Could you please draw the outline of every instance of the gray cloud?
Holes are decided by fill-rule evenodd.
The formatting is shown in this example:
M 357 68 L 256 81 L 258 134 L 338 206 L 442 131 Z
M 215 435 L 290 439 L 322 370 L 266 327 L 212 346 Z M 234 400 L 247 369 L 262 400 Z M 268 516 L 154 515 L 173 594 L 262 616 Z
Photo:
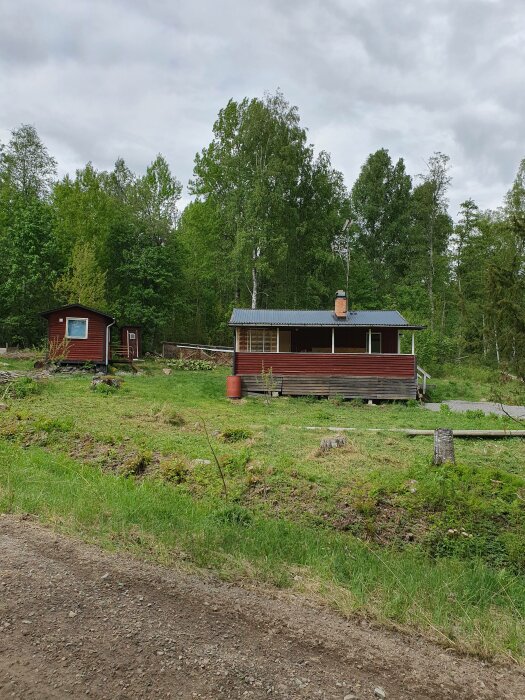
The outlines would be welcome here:
M 201 0 L 174 3 L 167 0 L 50 0 L 45 3 L 34 0 L 0 1 L 0 140 L 23 121 L 34 124 L 65 172 L 72 172 L 90 160 L 99 168 L 109 168 L 120 154 L 134 170 L 143 170 L 159 151 L 165 154 L 178 177 L 185 183 L 191 176 L 194 154 L 209 142 L 217 112 L 230 97 L 259 96 L 280 86 L 289 100 L 297 105 L 315 148 L 329 151 L 350 186 L 368 153 L 385 146 L 395 158 L 403 156 L 412 175 L 423 171 L 425 160 L 435 149 L 450 154 L 452 166 L 451 213 L 455 215 L 460 201 L 471 196 L 484 208 L 499 206 L 525 151 L 525 90 L 525 5 L 519 0 L 356 0 L 263 0 L 259 3 Z

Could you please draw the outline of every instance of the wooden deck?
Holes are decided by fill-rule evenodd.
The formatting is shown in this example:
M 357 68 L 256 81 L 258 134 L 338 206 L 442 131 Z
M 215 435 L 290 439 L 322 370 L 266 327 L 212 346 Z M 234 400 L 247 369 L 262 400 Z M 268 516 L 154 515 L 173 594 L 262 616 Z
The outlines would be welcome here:
M 417 378 L 383 377 L 355 377 L 307 375 L 299 376 L 291 376 L 273 375 L 272 391 L 280 395 L 299 396 L 320 396 L 333 397 L 338 396 L 349 399 L 356 398 L 382 400 L 402 400 L 415 399 L 417 390 Z M 242 395 L 267 393 L 267 389 L 260 375 L 241 375 Z
M 416 359 L 414 355 L 389 354 L 338 353 L 256 353 L 237 352 L 235 356 L 235 373 L 241 377 L 242 394 L 264 393 L 268 390 L 262 378 L 262 373 L 272 369 L 273 391 L 278 394 L 294 396 L 307 395 L 384 400 L 405 400 L 417 398 L 417 386 Z

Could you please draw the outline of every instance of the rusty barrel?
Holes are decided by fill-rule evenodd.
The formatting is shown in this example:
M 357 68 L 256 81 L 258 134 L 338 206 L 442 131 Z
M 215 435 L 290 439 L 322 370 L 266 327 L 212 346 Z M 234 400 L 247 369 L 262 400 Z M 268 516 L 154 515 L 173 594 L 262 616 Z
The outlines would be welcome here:
M 237 399 L 241 398 L 242 394 L 241 385 L 241 377 L 239 376 L 234 375 L 226 377 L 226 393 L 227 397 L 233 399 Z

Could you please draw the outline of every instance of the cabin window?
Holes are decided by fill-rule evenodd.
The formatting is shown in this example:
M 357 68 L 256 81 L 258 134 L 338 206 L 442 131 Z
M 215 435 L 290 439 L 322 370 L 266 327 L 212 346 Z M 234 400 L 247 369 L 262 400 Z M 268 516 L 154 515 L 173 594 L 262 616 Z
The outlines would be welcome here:
M 268 329 L 256 328 L 240 328 L 238 338 L 238 350 L 248 352 L 277 352 L 277 329 L 273 328 Z
M 88 335 L 88 318 L 66 318 L 66 338 L 75 339 L 87 339 Z

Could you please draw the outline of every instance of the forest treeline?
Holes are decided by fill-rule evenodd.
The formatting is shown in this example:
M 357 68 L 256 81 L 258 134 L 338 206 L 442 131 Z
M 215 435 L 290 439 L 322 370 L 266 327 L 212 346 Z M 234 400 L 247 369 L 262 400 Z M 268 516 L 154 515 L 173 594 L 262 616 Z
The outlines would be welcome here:
M 472 360 L 506 366 L 523 376 L 525 372 L 525 158 L 498 211 L 481 211 L 472 198 L 462 203 L 455 223 L 449 211 L 447 196 L 450 184 L 448 156 L 438 152 L 429 157 L 424 172 L 411 177 L 402 158 L 394 162 L 385 148 L 370 154 L 353 184 L 346 183 L 325 152 L 315 153 L 296 109 L 278 92 L 260 99 L 230 100 L 215 120 L 212 142 L 195 156 L 194 175 L 187 188 L 194 199 L 182 212 L 178 209 L 183 187 L 160 154 L 142 174 L 133 173 L 120 157 L 111 171 L 98 171 L 90 162 L 72 177 L 57 178 L 57 163 L 31 125 L 14 128 L 9 142 L 0 147 L 0 345 L 41 346 L 46 331 L 39 312 L 64 303 L 78 302 L 111 312 L 121 324 L 141 324 L 147 349 L 155 349 L 163 339 L 211 343 L 231 343 L 231 333 L 227 323 L 233 306 L 330 309 L 336 288 L 348 289 L 350 308 L 396 308 L 412 322 L 428 326 L 418 339 L 420 360 L 431 369 L 441 362 Z

